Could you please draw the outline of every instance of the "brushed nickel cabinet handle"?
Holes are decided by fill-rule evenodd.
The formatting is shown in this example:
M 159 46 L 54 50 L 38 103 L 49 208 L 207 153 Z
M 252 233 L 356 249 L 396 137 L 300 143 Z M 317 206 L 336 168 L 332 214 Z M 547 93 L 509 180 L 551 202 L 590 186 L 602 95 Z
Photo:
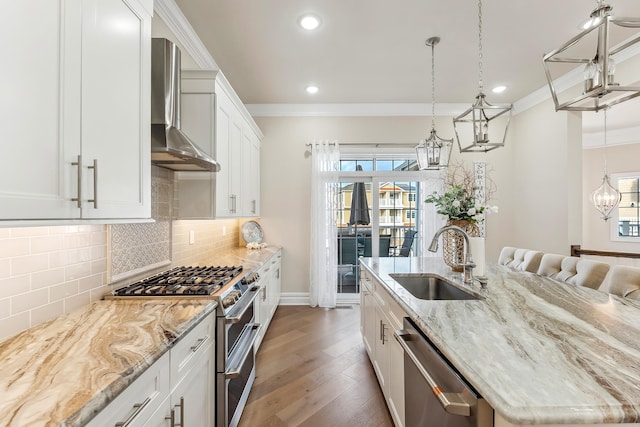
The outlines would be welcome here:
M 131 414 L 125 421 L 121 422 L 117 422 L 114 427 L 127 427 L 144 408 L 151 400 L 151 399 L 152 398 L 148 397 L 141 403 L 137 403 L 133 405 L 134 410 Z
M 184 427 L 184 412 L 185 414 L 184 407 L 184 398 L 185 397 L 181 396 L 180 401 L 179 408 L 180 406 L 180 424 L 177 424 L 176 427 Z
M 94 209 L 98 209 L 98 164 L 97 159 L 93 159 L 93 164 L 92 166 L 88 166 L 88 169 L 93 169 L 93 178 L 94 176 L 93 188 L 94 198 L 90 199 L 87 201 L 94 204 Z
M 208 340 L 208 337 L 205 336 L 204 338 L 201 338 L 197 340 L 196 344 L 190 347 L 190 350 L 195 353 L 196 352 L 197 352 L 200 347 Z
M 255 214 L 257 209 L 256 210 L 257 204 L 256 199 L 252 200 L 252 213 Z
M 170 420 L 170 427 L 183 427 L 184 425 L 184 398 L 185 397 L 181 396 L 180 401 L 181 402 L 173 407 L 170 412 L 170 416 L 165 417 L 165 419 Z M 180 408 L 180 423 L 178 424 L 176 423 L 175 408 Z
M 77 156 L 77 160 L 78 161 L 70 163 L 74 166 L 77 166 L 77 196 L 76 198 L 72 198 L 71 201 L 76 201 L 77 203 L 77 207 L 81 209 L 82 179 L 82 157 L 83 156 L 79 155 Z

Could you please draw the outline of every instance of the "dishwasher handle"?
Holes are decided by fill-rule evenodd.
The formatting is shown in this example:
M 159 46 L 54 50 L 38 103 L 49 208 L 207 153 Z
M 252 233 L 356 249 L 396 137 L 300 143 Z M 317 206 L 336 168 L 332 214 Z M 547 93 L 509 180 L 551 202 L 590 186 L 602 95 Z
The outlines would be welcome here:
M 470 403 L 466 401 L 461 393 L 446 393 L 443 388 L 439 386 L 426 369 L 420 362 L 417 356 L 407 343 L 411 338 L 412 334 L 406 330 L 396 330 L 394 336 L 403 349 L 406 355 L 408 355 L 415 366 L 431 388 L 431 389 L 438 401 L 446 412 L 453 415 L 466 416 L 471 416 L 471 407 Z

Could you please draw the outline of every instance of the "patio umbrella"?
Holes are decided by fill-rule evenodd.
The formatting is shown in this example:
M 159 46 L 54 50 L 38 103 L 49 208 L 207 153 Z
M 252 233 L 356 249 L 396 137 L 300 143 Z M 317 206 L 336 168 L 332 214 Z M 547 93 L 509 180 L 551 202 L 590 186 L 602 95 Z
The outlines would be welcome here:
M 351 203 L 351 207 L 349 224 L 354 225 L 356 224 L 361 225 L 366 225 L 370 224 L 370 218 L 366 193 L 365 184 L 361 182 L 354 183 Z M 356 169 L 358 171 L 362 171 L 362 166 L 357 164 Z

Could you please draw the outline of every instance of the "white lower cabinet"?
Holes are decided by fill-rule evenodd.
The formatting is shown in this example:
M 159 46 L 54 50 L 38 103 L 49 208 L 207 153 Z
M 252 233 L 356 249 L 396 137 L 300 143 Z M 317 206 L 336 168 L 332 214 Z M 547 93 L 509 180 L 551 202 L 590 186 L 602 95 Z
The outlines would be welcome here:
M 396 426 L 404 426 L 404 353 L 398 342 L 394 338 L 394 331 L 402 328 L 402 319 L 406 314 L 384 289 L 364 268 L 361 272 L 361 328 L 364 344 L 372 364 L 392 418 Z
M 215 325 L 215 313 L 211 313 L 175 344 L 173 348 L 151 366 L 93 419 L 88 423 L 87 427 L 123 426 L 168 427 L 186 426 L 191 427 L 213 427 L 215 422 L 215 397 L 214 393 L 215 375 L 214 341 Z
M 281 251 L 278 251 L 257 271 L 261 278 L 259 283 L 263 288 L 256 299 L 254 308 L 256 322 L 262 325 L 256 340 L 255 351 L 258 351 L 267 329 L 280 301 L 281 289 Z
M 157 410 L 161 408 L 168 398 L 170 389 L 169 371 L 170 359 L 169 353 L 166 353 L 158 360 L 111 402 L 95 417 L 88 423 L 86 427 L 99 427 L 123 425 L 130 427 L 144 426 Z

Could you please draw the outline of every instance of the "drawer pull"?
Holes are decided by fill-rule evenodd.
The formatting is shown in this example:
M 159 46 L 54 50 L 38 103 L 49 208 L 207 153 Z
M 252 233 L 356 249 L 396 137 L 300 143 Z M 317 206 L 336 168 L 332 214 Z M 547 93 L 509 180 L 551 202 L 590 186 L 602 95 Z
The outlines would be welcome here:
M 73 201 L 77 201 L 77 209 L 82 207 L 81 197 L 82 193 L 82 159 L 81 155 L 77 155 L 77 162 L 72 162 L 71 165 L 78 167 L 77 172 L 77 197 L 70 200 Z
M 208 340 L 208 337 L 206 337 L 198 339 L 195 345 L 190 347 L 191 351 L 195 353 L 196 352 L 197 352 L 200 347 Z
M 135 418 L 145 407 L 151 400 L 151 399 L 152 398 L 148 397 L 141 403 L 137 403 L 132 406 L 134 410 L 130 416 L 123 422 L 117 422 L 114 427 L 125 427 L 129 425 Z
M 180 400 L 180 404 L 174 405 L 174 408 L 180 407 L 181 412 L 180 413 L 180 423 L 178 424 L 176 423 L 175 410 L 176 409 L 171 409 L 170 416 L 171 417 L 165 417 L 165 420 L 170 420 L 171 424 L 171 427 L 184 427 L 184 398 L 185 397 L 181 396 Z

